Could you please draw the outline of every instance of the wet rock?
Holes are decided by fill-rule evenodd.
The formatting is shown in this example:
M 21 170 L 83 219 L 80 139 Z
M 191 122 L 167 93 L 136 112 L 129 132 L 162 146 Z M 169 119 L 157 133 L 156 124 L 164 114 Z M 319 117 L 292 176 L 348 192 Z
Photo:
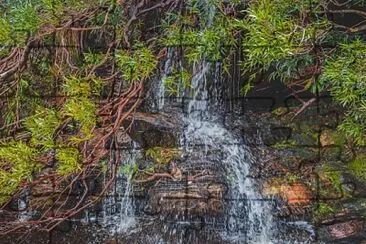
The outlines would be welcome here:
M 338 239 L 348 237 L 355 234 L 359 232 L 361 228 L 361 221 L 346 221 L 348 222 L 338 223 L 327 227 L 328 231 L 333 238 Z
M 306 214 L 307 210 L 311 205 L 312 195 L 310 191 L 304 184 L 298 183 L 294 183 L 290 184 L 285 182 L 280 179 L 271 179 L 263 184 L 261 192 L 265 196 L 274 196 L 284 202 L 283 203 L 279 210 L 277 214 L 281 216 L 299 215 Z
M 306 186 L 300 183 L 294 183 L 296 184 L 283 185 L 281 188 L 282 197 L 287 200 L 288 204 L 292 205 L 293 204 L 309 204 L 311 199 L 311 194 L 309 190 L 308 190 Z
M 186 213 L 197 216 L 213 216 L 223 214 L 224 202 L 223 196 L 224 186 L 220 184 L 198 183 L 190 183 L 186 188 L 183 181 L 182 184 L 176 183 L 175 187 L 155 189 L 151 189 L 150 194 L 150 200 L 146 210 L 150 213 L 160 213 L 166 215 L 177 215 L 182 213 Z
M 110 239 L 112 240 L 108 240 L 104 243 L 107 244 L 118 244 L 118 240 L 114 239 Z
M 217 169 L 217 164 L 213 161 L 203 161 L 193 157 L 183 160 L 177 164 L 177 167 L 181 169 L 180 173 L 181 177 L 177 178 L 166 178 L 152 182 L 146 186 L 148 189 L 149 200 L 145 209 L 149 214 L 154 214 L 158 213 L 163 215 L 174 216 L 185 213 L 190 215 L 203 217 L 208 216 L 217 216 L 223 214 L 224 204 L 224 196 L 227 191 L 227 187 L 219 180 L 223 177 L 221 171 Z
M 274 138 L 274 140 L 279 141 L 287 140 L 291 138 L 292 130 L 291 128 L 285 127 L 272 127 L 271 129 L 271 133 Z
M 179 122 L 177 118 L 173 115 L 168 116 L 164 114 L 158 113 L 136 113 L 122 124 L 127 129 L 130 125 L 129 134 L 133 141 L 138 142 L 143 148 L 160 147 L 173 147 L 177 145 L 176 134 L 179 129 Z

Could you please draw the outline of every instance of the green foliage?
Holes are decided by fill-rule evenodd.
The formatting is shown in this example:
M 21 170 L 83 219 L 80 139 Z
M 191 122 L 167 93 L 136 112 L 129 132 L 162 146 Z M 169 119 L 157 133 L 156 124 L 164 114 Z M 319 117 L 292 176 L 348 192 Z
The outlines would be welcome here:
M 37 161 L 38 151 L 34 148 L 29 147 L 26 143 L 21 142 L 9 141 L 11 142 L 1 144 L 0 149 L 0 205 L 2 205 L 15 193 L 18 188 L 20 183 L 24 181 L 31 181 L 34 173 L 39 171 L 42 165 Z
M 84 9 L 97 4 L 102 4 L 103 1 L 95 0 L 90 1 L 74 0 L 3 0 L 1 3 L 0 12 L 2 17 L 0 17 L 0 45 L 4 45 L 17 44 L 24 45 L 26 39 L 39 31 L 42 27 L 52 25 L 57 26 L 62 22 L 69 19 L 69 15 L 64 13 L 67 11 L 69 13 L 77 13 Z
M 58 161 L 56 172 L 65 177 L 71 174 L 79 172 L 82 168 L 81 162 L 81 156 L 77 147 L 70 147 L 64 148 L 64 141 L 57 138 L 56 132 L 60 129 L 61 125 L 70 118 L 77 123 L 80 130 L 75 135 L 68 138 L 69 142 L 76 143 L 87 140 L 92 137 L 92 131 L 96 123 L 96 104 L 92 101 L 93 94 L 97 94 L 101 86 L 101 81 L 93 77 L 88 81 L 74 77 L 67 78 L 63 86 L 63 91 L 67 98 L 59 110 L 38 106 L 33 115 L 26 117 L 24 122 L 24 126 L 31 134 L 30 143 L 18 142 L 11 142 L 3 145 L 0 149 L 0 155 L 1 167 L 6 168 L 0 172 L 5 182 L 0 182 L 4 192 L 10 196 L 17 190 L 21 181 L 31 180 L 32 176 L 36 169 L 39 170 L 41 166 L 37 161 L 40 156 L 48 154 L 56 149 L 56 157 Z M 2 197 L 0 201 L 1 206 L 9 197 Z M 21 89 L 28 86 L 27 81 L 23 80 Z
M 58 166 L 56 172 L 65 177 L 69 175 L 70 174 L 79 172 L 82 168 L 82 166 L 80 163 L 81 156 L 79 152 L 76 148 L 61 148 L 56 150 L 56 158 L 58 161 Z
M 348 167 L 351 173 L 361 180 L 366 181 L 366 155 L 359 155 L 351 162 L 350 163 Z
M 91 66 L 96 65 L 102 62 L 105 57 L 105 55 L 101 54 L 94 53 L 90 51 L 86 53 L 84 53 L 84 59 L 86 63 L 87 66 Z
M 18 4 L 16 5 L 10 10 L 9 15 L 13 17 L 10 20 L 13 30 L 17 32 L 24 33 L 25 35 L 29 34 L 24 32 L 26 31 L 31 34 L 35 32 L 39 27 L 41 23 L 41 19 L 37 12 L 36 5 L 30 1 L 18 1 Z
M 85 97 L 78 97 L 76 98 L 70 98 L 64 105 L 63 109 L 61 111 L 61 115 L 69 117 L 79 123 L 81 135 L 75 136 L 69 139 L 70 141 L 79 142 L 92 138 L 92 131 L 95 126 L 97 121 L 96 112 L 96 105 L 89 99 Z
M 179 95 L 180 88 L 186 88 L 191 87 L 190 83 L 192 78 L 190 73 L 184 69 L 179 71 L 178 70 L 174 68 L 169 76 L 164 77 L 163 82 L 165 88 L 166 88 L 169 95 Z
M 247 93 L 255 86 L 252 84 L 253 83 L 249 81 L 242 87 L 241 92 L 244 96 L 248 94 Z
M 280 69 L 280 72 L 275 73 L 273 78 L 280 74 L 288 76 L 295 72 L 299 65 L 303 65 L 311 61 L 311 57 L 306 54 L 310 45 L 315 42 L 314 37 L 319 38 L 323 35 L 316 32 L 327 27 L 328 23 L 325 19 L 316 19 L 308 25 L 303 25 L 301 17 L 303 13 L 308 13 L 310 19 L 313 12 L 319 11 L 317 1 L 310 1 L 268 0 L 262 0 L 258 1 L 252 1 L 247 12 L 247 16 L 241 25 L 247 32 L 242 43 L 246 57 L 243 63 L 244 70 L 253 70 L 258 69 L 263 70 L 267 70 L 273 65 Z
M 336 101 L 346 108 L 345 118 L 339 127 L 340 131 L 353 138 L 355 143 L 360 146 L 365 144 L 366 120 L 366 104 L 365 100 L 366 94 L 365 76 L 366 70 L 364 65 L 365 59 L 366 45 L 363 40 L 355 38 L 349 34 L 332 31 L 329 27 L 331 23 L 323 13 L 328 10 L 323 6 L 323 1 L 258 0 L 250 2 L 244 20 L 238 20 L 237 26 L 246 31 L 242 44 L 244 51 L 245 57 L 242 63 L 245 72 L 251 72 L 250 79 L 254 79 L 259 73 L 268 72 L 270 79 L 280 78 L 284 82 L 301 81 L 305 89 L 314 93 L 323 92 L 330 92 Z M 331 50 L 325 49 L 317 50 L 313 45 L 324 45 L 336 45 L 336 48 Z M 241 91 L 245 94 L 250 90 L 251 85 L 250 81 Z M 352 1 L 353 6 L 358 4 Z
M 342 188 L 342 183 L 341 178 L 342 174 L 342 170 L 337 169 L 337 167 L 326 164 L 324 165 L 322 165 L 322 166 L 318 173 L 320 177 L 322 177 L 328 180 L 329 180 L 333 187 L 337 189 L 337 190 L 341 190 Z
M 91 87 L 89 83 L 83 80 L 76 77 L 71 77 L 69 78 L 65 78 L 66 82 L 63 85 L 63 89 L 66 95 L 71 96 L 69 97 L 76 96 L 87 96 L 91 95 Z
M 184 54 L 190 64 L 197 62 L 202 59 L 212 62 L 222 61 L 231 49 L 233 49 L 236 45 L 236 40 L 234 33 L 238 27 L 234 21 L 228 17 L 221 15 L 214 16 L 212 22 L 206 25 L 205 26 L 204 21 L 200 23 L 200 28 L 195 28 L 195 18 L 200 18 L 202 13 L 200 11 L 196 12 L 192 11 L 190 15 L 185 16 L 181 15 L 175 15 L 171 14 L 165 24 L 165 37 L 161 39 L 164 46 L 184 46 Z
M 11 24 L 6 19 L 2 18 L 0 18 L 0 43 L 4 45 L 9 45 L 11 42 L 11 36 L 10 38 L 11 32 Z M 1 51 L 0 54 L 1 56 Z
M 347 108 L 347 112 L 344 121 L 339 127 L 345 134 L 354 138 L 357 145 L 361 145 L 365 144 L 366 118 L 366 68 L 364 64 L 366 59 L 365 55 L 366 51 L 366 44 L 358 39 L 350 43 L 344 43 L 340 45 L 339 51 L 334 54 L 332 58 L 327 60 L 320 81 L 322 88 L 330 91 L 336 101 L 346 108 Z
M 117 51 L 116 57 L 116 61 L 118 66 L 122 73 L 123 78 L 127 81 L 132 82 L 142 80 L 148 78 L 152 73 L 156 67 L 157 63 L 156 57 L 149 48 L 142 46 L 139 44 L 135 46 L 133 51 L 121 50 Z
M 31 143 L 36 146 L 42 146 L 47 149 L 54 148 L 55 144 L 55 130 L 60 126 L 61 122 L 58 116 L 56 111 L 46 108 L 39 108 L 35 113 L 35 114 L 29 117 L 25 121 L 25 128 L 30 131 L 32 136 L 31 139 Z
M 61 110 L 62 117 L 67 117 L 71 118 L 79 124 L 81 134 L 80 134 L 69 139 L 71 142 L 78 143 L 86 140 L 92 138 L 92 131 L 96 124 L 97 120 L 96 112 L 97 108 L 95 103 L 93 102 L 92 97 L 93 94 L 97 94 L 100 89 L 101 85 L 101 81 L 97 79 L 92 79 L 89 81 L 74 77 L 70 77 L 72 78 L 67 79 L 63 87 L 64 89 L 64 93 L 69 97 L 64 104 Z

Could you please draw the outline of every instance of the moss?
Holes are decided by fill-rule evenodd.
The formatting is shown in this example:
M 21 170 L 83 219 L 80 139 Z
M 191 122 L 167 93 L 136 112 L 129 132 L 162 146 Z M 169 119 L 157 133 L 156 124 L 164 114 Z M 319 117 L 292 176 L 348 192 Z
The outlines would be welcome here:
M 272 145 L 271 144 L 271 148 L 276 149 L 282 149 L 293 148 L 298 146 L 297 142 L 293 140 L 288 140 L 284 142 L 279 142 Z
M 146 155 L 152 158 L 156 163 L 166 165 L 168 164 L 174 159 L 181 157 L 182 153 L 182 151 L 176 148 L 170 148 L 158 147 L 154 147 L 147 150 L 146 151 Z
M 345 145 L 348 141 L 347 136 L 345 134 L 340 131 L 332 131 L 331 135 L 330 135 L 332 140 L 333 140 L 336 145 L 340 145 L 341 146 Z
M 290 183 L 294 183 L 299 182 L 301 178 L 298 174 L 294 173 L 288 173 L 287 176 L 287 182 Z
M 343 189 L 342 184 L 342 176 L 343 170 L 341 165 L 337 165 L 336 162 L 328 163 L 330 162 L 326 163 L 325 163 L 316 169 L 317 173 L 320 178 L 319 187 L 319 194 L 321 198 L 326 199 L 332 198 L 333 199 L 338 199 L 342 198 L 343 199 L 351 197 L 350 192 L 349 192 L 345 189 Z
M 34 173 L 38 172 L 42 169 L 42 164 L 37 161 L 38 156 L 38 151 L 34 148 L 30 147 L 26 144 L 22 142 L 10 141 L 12 142 L 4 143 L 0 144 L 0 206 L 7 202 L 11 197 L 19 188 L 20 184 L 23 182 L 28 182 L 32 180 Z
M 280 107 L 275 109 L 272 111 L 272 112 L 273 115 L 277 116 L 281 116 L 287 113 L 288 109 L 285 107 Z
M 327 216 L 332 214 L 336 211 L 334 207 L 326 203 L 318 203 L 314 213 L 314 217 L 317 218 L 319 218 Z
M 319 169 L 318 174 L 321 178 L 324 178 L 328 180 L 332 183 L 333 186 L 339 189 L 340 187 L 341 189 L 341 183 L 342 185 L 341 178 L 342 172 L 335 166 L 333 165 L 325 164 Z
M 359 155 L 352 161 L 351 162 L 348 167 L 351 173 L 358 178 L 364 180 L 362 181 L 366 181 L 366 155 Z
M 136 163 L 128 164 L 126 163 L 124 164 L 118 168 L 118 173 L 119 173 L 123 174 L 126 178 L 130 179 L 134 177 L 136 177 L 135 176 L 139 169 L 138 170 L 138 165 Z

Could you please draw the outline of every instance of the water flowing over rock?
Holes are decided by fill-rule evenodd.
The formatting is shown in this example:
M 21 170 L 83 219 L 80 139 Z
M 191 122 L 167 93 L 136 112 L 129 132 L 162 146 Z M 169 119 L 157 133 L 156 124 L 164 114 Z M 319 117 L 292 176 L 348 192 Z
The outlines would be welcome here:
M 117 205 L 120 210 L 116 221 L 110 221 L 109 225 L 113 233 L 117 233 L 117 239 L 123 243 L 242 243 L 292 243 L 298 241 L 308 242 L 314 234 L 311 226 L 307 222 L 295 221 L 279 221 L 273 213 L 277 202 L 272 196 L 260 194 L 260 181 L 253 176 L 253 169 L 259 165 L 260 158 L 254 156 L 251 148 L 245 144 L 254 138 L 259 143 L 263 143 L 258 135 L 254 134 L 243 125 L 237 130 L 226 121 L 227 116 L 220 113 L 227 104 L 222 103 L 222 98 L 217 89 L 225 83 L 221 71 L 222 67 L 219 63 L 215 65 L 202 61 L 193 65 L 191 88 L 180 90 L 179 97 L 167 100 L 162 98 L 165 93 L 163 78 L 167 75 L 174 64 L 173 57 L 174 49 L 170 48 L 168 53 L 162 77 L 153 89 L 154 101 L 150 102 L 155 113 L 137 113 L 124 124 L 125 128 L 136 147 L 132 161 L 139 166 L 134 179 L 124 177 L 116 188 L 122 199 L 114 199 L 111 205 Z M 309 192 L 301 185 L 281 186 L 283 197 L 293 205 L 300 194 L 309 199 Z M 178 147 L 182 155 L 163 164 L 147 155 L 150 150 L 171 150 Z M 207 8 L 207 23 L 209 26 L 215 12 Z M 127 227 L 128 232 L 123 232 L 133 215 L 133 224 Z M 172 109 L 177 103 L 184 105 L 178 109 Z M 134 201 L 124 200 L 129 195 Z M 280 137 L 287 132 L 278 131 Z M 183 97 L 192 97 L 184 102 Z

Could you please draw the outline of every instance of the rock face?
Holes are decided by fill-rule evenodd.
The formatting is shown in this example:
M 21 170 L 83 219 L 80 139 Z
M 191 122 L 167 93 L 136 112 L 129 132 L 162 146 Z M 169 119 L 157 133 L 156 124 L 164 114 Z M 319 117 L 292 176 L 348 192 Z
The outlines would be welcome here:
M 311 193 L 304 184 L 298 183 L 294 183 L 290 184 L 286 183 L 273 182 L 267 183 L 269 182 L 265 183 L 262 190 L 262 194 L 267 195 L 278 195 L 291 206 L 292 205 L 308 205 L 310 204 L 312 199 L 312 195 Z
M 177 118 L 171 115 L 170 116 L 156 113 L 155 114 L 149 113 L 143 113 L 137 112 L 131 117 L 127 120 L 123 124 L 133 141 L 138 142 L 142 148 L 149 148 L 158 146 L 161 147 L 173 147 L 177 145 L 177 135 L 179 127 L 179 123 Z
M 198 168 L 208 164 L 208 162 L 198 161 L 194 162 L 186 160 L 177 163 L 177 167 L 180 167 L 182 171 L 182 176 L 179 180 L 171 179 L 166 179 L 159 182 L 154 182 L 154 185 L 149 188 L 149 202 L 147 208 L 151 214 L 158 213 L 165 215 L 173 216 L 186 215 L 202 217 L 223 215 L 224 211 L 224 195 L 227 189 L 225 185 L 219 181 L 224 177 L 219 172 L 209 168 L 202 170 Z
M 150 215 L 160 214 L 174 216 L 185 214 L 202 217 L 223 214 L 224 204 L 223 198 L 227 187 L 222 183 L 222 179 L 226 176 L 217 167 L 214 161 L 205 161 L 185 155 L 183 158 L 170 162 L 166 162 L 162 166 L 160 161 L 156 160 L 152 163 L 151 157 L 146 157 L 144 161 L 139 163 L 142 165 L 148 164 L 155 168 L 155 172 L 145 175 L 146 182 L 139 178 L 136 189 L 143 187 L 149 200 L 143 210 Z M 180 126 L 178 116 L 171 113 L 169 115 L 160 113 L 136 113 L 124 124 L 125 128 L 130 127 L 128 130 L 130 139 L 140 144 L 145 153 L 149 153 L 151 149 L 159 148 L 161 150 L 168 151 L 177 146 Z M 173 164 L 179 172 L 179 176 L 175 175 L 169 176 Z M 122 137 L 120 144 L 124 145 L 129 142 Z M 157 177 L 150 177 L 155 174 Z
M 137 208 L 142 210 L 139 217 L 156 216 L 164 219 L 164 228 L 179 231 L 179 229 L 193 228 L 198 230 L 205 229 L 204 233 L 211 231 L 203 227 L 206 219 L 223 217 L 225 210 L 225 196 L 228 187 L 225 181 L 225 170 L 220 169 L 216 157 L 203 159 L 194 153 L 184 153 L 176 157 L 181 126 L 178 115 L 173 113 L 168 114 L 158 113 L 136 113 L 124 125 L 131 139 L 141 145 L 140 149 L 145 156 L 139 159 L 137 163 L 141 172 L 135 175 L 131 195 L 136 197 Z M 162 233 L 155 228 L 147 227 L 145 233 L 140 235 L 154 236 L 158 232 L 164 236 L 170 233 Z M 196 237 L 208 240 L 208 235 L 195 233 L 192 237 L 196 242 Z M 129 140 L 121 139 L 120 145 L 125 145 Z M 173 152 L 172 158 L 167 154 Z M 188 225 L 182 228 L 179 224 Z M 155 233 L 149 233 L 148 229 Z M 217 241 L 220 237 L 215 237 Z

